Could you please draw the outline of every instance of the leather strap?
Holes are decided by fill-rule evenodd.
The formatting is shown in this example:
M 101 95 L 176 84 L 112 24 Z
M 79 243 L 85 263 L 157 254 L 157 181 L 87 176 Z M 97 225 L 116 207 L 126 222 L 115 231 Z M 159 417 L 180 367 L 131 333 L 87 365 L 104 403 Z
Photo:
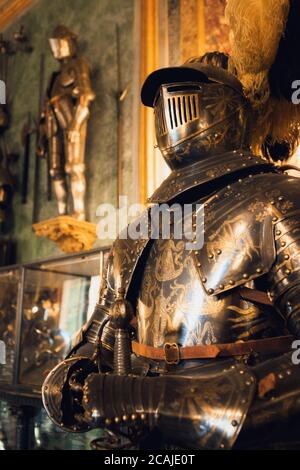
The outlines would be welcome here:
M 242 298 L 251 302 L 256 303 L 263 305 L 272 306 L 274 307 L 274 305 L 265 292 L 255 289 L 244 287 L 239 288 L 239 292 Z
M 136 342 L 132 340 L 132 351 L 136 354 L 154 360 L 164 360 L 168 363 L 175 364 L 181 360 L 210 358 L 223 357 L 240 356 L 252 353 L 275 353 L 286 352 L 291 348 L 291 344 L 294 338 L 292 335 L 282 336 L 242 342 L 206 345 L 201 345 L 184 347 L 180 347 L 175 343 L 166 343 L 163 348 L 157 348 Z

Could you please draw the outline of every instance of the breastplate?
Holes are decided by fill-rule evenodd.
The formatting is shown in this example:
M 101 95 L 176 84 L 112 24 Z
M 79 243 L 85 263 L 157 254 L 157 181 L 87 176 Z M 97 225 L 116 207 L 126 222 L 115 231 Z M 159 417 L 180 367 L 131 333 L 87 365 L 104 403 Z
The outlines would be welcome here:
M 154 241 L 149 253 L 141 281 L 137 304 L 138 342 L 157 347 L 161 347 L 167 342 L 175 342 L 183 346 L 241 341 L 270 336 L 278 334 L 277 328 L 272 323 L 268 312 L 242 299 L 237 288 L 216 296 L 209 296 L 204 290 L 197 267 L 191 252 L 187 250 L 183 241 L 158 239 Z
M 75 73 L 72 67 L 68 64 L 65 64 L 55 78 L 52 86 L 51 93 L 51 98 L 65 96 L 73 96 L 73 90 L 76 85 L 76 78 Z

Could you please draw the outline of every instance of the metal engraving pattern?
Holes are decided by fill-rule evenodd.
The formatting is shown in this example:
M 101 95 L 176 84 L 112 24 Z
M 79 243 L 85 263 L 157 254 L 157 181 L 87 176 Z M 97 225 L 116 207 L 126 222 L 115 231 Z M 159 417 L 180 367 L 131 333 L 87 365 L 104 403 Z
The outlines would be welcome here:
M 200 161 L 177 171 L 174 170 L 148 200 L 149 203 L 164 203 L 168 202 L 177 196 L 182 194 L 189 189 L 198 187 L 210 181 L 215 180 L 225 175 L 229 175 L 241 170 L 248 169 L 250 173 L 251 170 L 260 167 L 262 171 L 265 169 L 270 169 L 275 168 L 260 158 L 255 156 L 245 149 L 238 151 L 233 151 L 201 159 Z

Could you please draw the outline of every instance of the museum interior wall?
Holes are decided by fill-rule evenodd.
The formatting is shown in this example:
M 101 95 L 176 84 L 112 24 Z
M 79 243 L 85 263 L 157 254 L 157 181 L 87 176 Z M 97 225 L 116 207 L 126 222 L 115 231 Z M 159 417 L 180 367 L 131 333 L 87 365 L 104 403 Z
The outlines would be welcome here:
M 119 65 L 124 88 L 128 87 L 128 92 L 123 104 L 122 131 L 120 137 L 122 141 L 122 157 L 123 167 L 122 176 L 127 195 L 133 199 L 135 190 L 133 182 L 132 147 L 132 95 L 134 4 L 132 0 L 100 0 L 52 1 L 42 0 L 35 3 L 20 19 L 13 23 L 5 33 L 5 37 L 9 37 L 22 26 L 28 35 L 33 49 L 31 53 L 18 55 L 11 66 L 11 125 L 7 135 L 9 151 L 18 155 L 18 159 L 12 169 L 16 181 L 16 185 L 11 214 L 4 229 L 6 236 L 10 236 L 15 240 L 17 247 L 17 263 L 60 253 L 55 244 L 45 239 L 38 238 L 31 232 L 34 192 L 35 135 L 31 135 L 27 203 L 23 205 L 21 193 L 23 162 L 22 130 L 30 118 L 30 124 L 33 128 L 38 115 L 40 71 L 40 63 L 44 56 L 44 77 L 42 88 L 45 93 L 50 74 L 57 69 L 57 63 L 51 54 L 48 42 L 49 36 L 58 24 L 64 24 L 78 35 L 79 52 L 87 58 L 91 65 L 93 86 L 97 100 L 92 104 L 87 137 L 86 154 L 87 192 L 86 200 L 87 210 L 87 219 L 92 222 L 96 222 L 96 207 L 103 202 L 114 203 L 116 198 L 117 164 L 116 165 L 118 131 L 116 102 L 119 91 L 117 87 L 118 67 L 116 50 L 117 46 L 116 29 L 118 24 L 120 41 L 120 61 Z M 56 215 L 56 205 L 54 195 L 51 201 L 47 201 L 47 163 L 41 159 L 40 164 L 37 221 L 51 218 Z

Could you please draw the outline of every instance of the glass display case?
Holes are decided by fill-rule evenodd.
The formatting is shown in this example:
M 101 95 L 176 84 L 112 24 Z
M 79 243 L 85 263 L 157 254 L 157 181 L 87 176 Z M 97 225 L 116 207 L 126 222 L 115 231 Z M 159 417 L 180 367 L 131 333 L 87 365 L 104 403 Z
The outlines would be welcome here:
M 14 395 L 18 392 L 27 397 L 40 397 L 40 389 L 45 377 L 51 369 L 65 357 L 80 329 L 93 313 L 94 307 L 98 299 L 102 270 L 108 255 L 108 249 L 98 249 L 87 252 L 57 257 L 23 265 L 0 269 L 0 345 L 2 354 L 4 346 L 6 356 L 4 365 L 0 362 L 0 397 Z
M 76 436 L 64 432 L 52 424 L 42 407 L 41 396 L 41 386 L 47 373 L 66 356 L 80 329 L 89 319 L 98 300 L 102 271 L 108 255 L 108 249 L 98 249 L 87 252 L 83 252 L 0 269 L 0 359 L 5 351 L 5 360 L 0 361 L 0 448 L 17 449 L 88 449 L 90 441 L 96 437 L 92 431 L 83 435 Z
M 83 256 L 60 259 L 26 266 L 24 276 L 22 300 L 22 316 L 20 342 L 20 356 L 18 383 L 25 386 L 40 387 L 49 371 L 65 357 L 73 341 L 81 327 L 89 318 L 92 313 L 99 294 L 100 276 L 105 257 L 105 253 L 97 251 Z
M 0 371 L 0 381 L 9 385 L 13 384 L 14 363 L 16 347 L 16 323 L 20 289 L 21 271 L 20 267 L 13 269 L 9 269 L 4 271 L 0 271 L 0 345 L 1 352 Z

